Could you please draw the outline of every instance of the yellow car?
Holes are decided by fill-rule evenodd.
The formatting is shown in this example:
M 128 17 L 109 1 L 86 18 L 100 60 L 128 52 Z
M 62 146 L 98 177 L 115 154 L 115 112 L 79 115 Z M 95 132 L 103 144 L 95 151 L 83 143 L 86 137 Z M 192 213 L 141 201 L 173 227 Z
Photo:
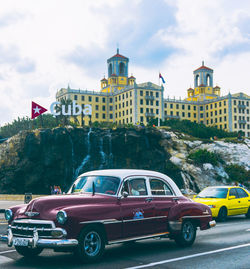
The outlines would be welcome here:
M 208 187 L 203 190 L 197 195 L 192 198 L 196 202 L 208 205 L 212 212 L 212 216 L 217 219 L 221 221 L 225 221 L 228 215 L 229 216 L 245 214 L 247 218 L 250 218 L 250 193 L 245 189 L 240 187 L 234 186 L 214 186 L 212 187 Z

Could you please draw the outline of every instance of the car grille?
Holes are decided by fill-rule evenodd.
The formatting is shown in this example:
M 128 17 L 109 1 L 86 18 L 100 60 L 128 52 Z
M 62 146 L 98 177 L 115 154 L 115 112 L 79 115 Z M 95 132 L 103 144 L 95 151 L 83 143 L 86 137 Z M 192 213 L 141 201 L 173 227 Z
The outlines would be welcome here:
M 39 238 L 52 238 L 51 233 L 52 229 L 54 229 L 55 225 L 53 221 L 36 220 L 28 219 L 24 219 L 20 220 L 14 220 L 11 226 L 11 229 L 14 236 L 21 237 L 33 237 L 33 233 L 34 229 L 36 229 L 38 233 Z

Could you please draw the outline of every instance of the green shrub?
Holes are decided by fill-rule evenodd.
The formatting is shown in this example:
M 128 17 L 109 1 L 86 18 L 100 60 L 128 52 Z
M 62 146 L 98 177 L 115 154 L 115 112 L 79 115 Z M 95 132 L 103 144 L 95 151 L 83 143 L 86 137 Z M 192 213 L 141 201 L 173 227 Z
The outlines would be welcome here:
M 242 166 L 235 164 L 231 164 L 224 167 L 225 171 L 228 175 L 229 176 L 228 181 L 231 182 L 241 182 L 244 184 L 249 185 L 250 179 L 250 170 L 247 171 L 244 166 Z
M 189 159 L 193 160 L 194 163 L 197 164 L 211 163 L 212 165 L 216 165 L 219 163 L 224 163 L 224 162 L 220 156 L 219 154 L 207 151 L 206 149 L 202 150 L 203 149 L 200 149 L 194 152 L 189 154 L 188 157 Z
M 228 137 L 236 137 L 239 135 L 235 132 L 228 132 L 223 130 L 216 127 L 208 127 L 203 124 L 199 123 L 192 122 L 188 120 L 169 119 L 164 121 L 161 120 L 160 123 L 161 126 L 170 126 L 173 131 L 177 131 L 185 133 L 193 136 L 199 138 L 204 138 L 208 139 L 211 137 L 223 138 Z M 150 126 L 154 126 L 152 125 L 158 126 L 158 119 L 153 119 L 147 124 Z

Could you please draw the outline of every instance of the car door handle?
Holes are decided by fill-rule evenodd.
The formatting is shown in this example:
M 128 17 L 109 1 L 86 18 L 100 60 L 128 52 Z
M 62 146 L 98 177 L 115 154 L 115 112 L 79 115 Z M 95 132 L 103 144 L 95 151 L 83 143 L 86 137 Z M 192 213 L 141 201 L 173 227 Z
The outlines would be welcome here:
M 150 202 L 154 199 L 152 198 L 146 198 L 145 202 L 146 200 L 146 202 Z

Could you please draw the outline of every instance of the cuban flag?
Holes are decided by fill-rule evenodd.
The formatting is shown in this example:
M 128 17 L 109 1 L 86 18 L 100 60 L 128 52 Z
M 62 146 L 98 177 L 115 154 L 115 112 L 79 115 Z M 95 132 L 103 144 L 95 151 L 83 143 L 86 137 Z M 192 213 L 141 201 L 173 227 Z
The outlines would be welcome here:
M 159 78 L 162 79 L 162 82 L 165 83 L 165 81 L 160 72 L 159 74 Z

